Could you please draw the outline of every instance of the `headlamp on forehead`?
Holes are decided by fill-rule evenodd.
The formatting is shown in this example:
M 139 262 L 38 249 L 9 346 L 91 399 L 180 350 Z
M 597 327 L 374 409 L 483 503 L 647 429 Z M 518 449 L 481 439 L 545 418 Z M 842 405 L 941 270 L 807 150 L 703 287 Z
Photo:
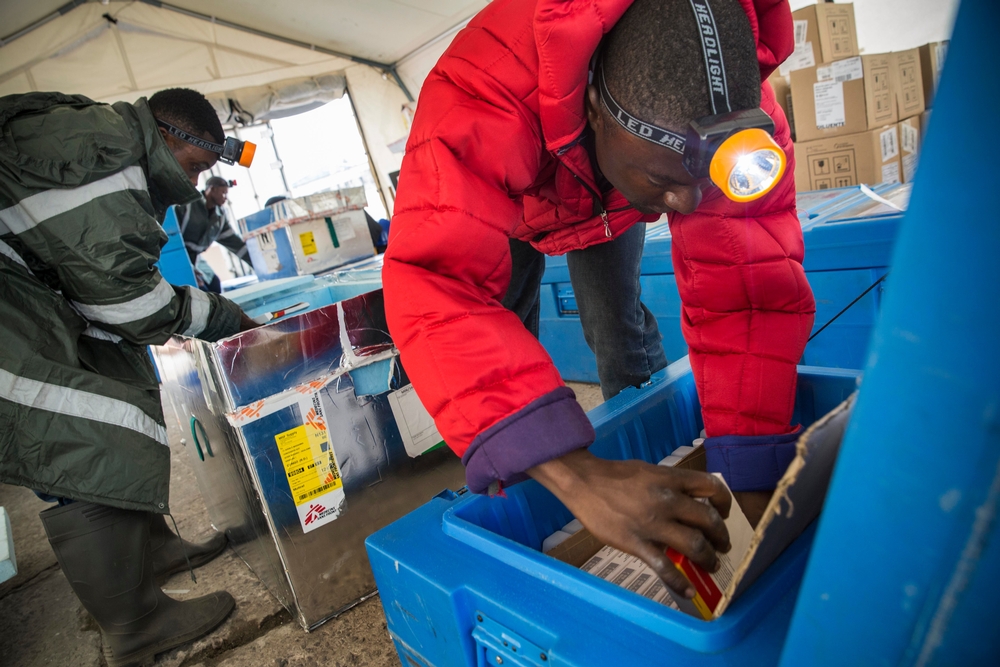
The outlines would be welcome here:
M 758 108 L 704 117 L 691 122 L 687 131 L 683 161 L 684 168 L 695 178 L 707 177 L 731 199 L 738 202 L 752 201 L 768 193 L 782 177 L 786 164 L 785 154 L 772 138 L 774 122 L 763 110 Z
M 220 144 L 202 139 L 157 118 L 157 124 L 169 133 L 179 139 L 202 149 L 218 154 L 221 161 L 231 165 L 237 164 L 249 168 L 253 160 L 256 148 L 255 143 L 242 141 L 232 137 L 226 137 L 225 142 Z
M 732 111 L 729 100 L 728 87 L 720 40 L 708 0 L 689 0 L 695 15 L 704 58 L 713 114 L 691 121 L 684 135 L 646 122 L 631 115 L 614 100 L 607 87 L 602 64 L 598 76 L 598 86 L 601 99 L 611 114 L 626 131 L 640 138 L 670 149 L 682 155 L 682 164 L 692 177 L 709 178 L 729 199 L 739 202 L 748 202 L 764 196 L 781 180 L 786 167 L 785 152 L 773 141 L 774 122 L 761 108 Z

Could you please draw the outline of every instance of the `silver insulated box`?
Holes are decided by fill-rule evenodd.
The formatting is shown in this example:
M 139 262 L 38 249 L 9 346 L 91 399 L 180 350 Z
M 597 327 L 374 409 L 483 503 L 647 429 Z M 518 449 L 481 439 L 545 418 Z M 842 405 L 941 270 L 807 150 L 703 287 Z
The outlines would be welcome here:
M 215 343 L 177 337 L 153 351 L 163 386 L 166 419 L 177 419 L 186 434 L 186 445 L 214 526 L 227 534 L 235 551 L 307 631 L 375 593 L 376 587 L 363 544 L 366 537 L 429 500 L 443 489 L 463 486 L 464 470 L 459 459 L 447 449 L 408 381 L 386 327 L 381 289 L 282 320 Z

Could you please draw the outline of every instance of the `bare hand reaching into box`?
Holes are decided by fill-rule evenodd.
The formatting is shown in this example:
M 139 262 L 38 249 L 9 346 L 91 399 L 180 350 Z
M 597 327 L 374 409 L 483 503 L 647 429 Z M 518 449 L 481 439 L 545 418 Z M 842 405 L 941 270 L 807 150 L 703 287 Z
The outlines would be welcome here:
M 666 547 L 673 548 L 709 572 L 715 572 L 719 565 L 717 552 L 729 552 L 731 542 L 723 519 L 729 515 L 732 496 L 722 483 L 710 474 L 689 470 L 657 466 L 638 461 L 612 461 L 599 458 L 585 450 L 579 450 L 529 469 L 528 473 L 556 495 L 593 535 L 603 542 L 640 558 L 649 565 L 668 586 L 690 599 L 696 593 L 687 580 L 665 556 Z M 708 498 L 710 503 L 700 502 L 696 498 Z

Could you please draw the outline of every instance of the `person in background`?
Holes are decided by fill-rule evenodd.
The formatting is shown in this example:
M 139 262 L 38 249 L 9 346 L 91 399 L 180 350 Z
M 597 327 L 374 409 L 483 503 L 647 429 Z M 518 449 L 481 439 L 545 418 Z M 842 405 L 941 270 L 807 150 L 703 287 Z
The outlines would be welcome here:
M 249 263 L 248 251 L 245 243 L 228 221 L 223 208 L 227 201 L 229 188 L 236 185 L 235 181 L 229 181 L 218 176 L 210 176 L 206 182 L 206 187 L 201 198 L 182 206 L 177 206 L 175 211 L 179 228 L 190 260 L 195 268 L 200 285 L 207 291 L 221 294 L 221 281 L 208 264 L 199 256 L 214 243 L 218 243 L 226 248 L 239 260 Z
M 100 627 L 109 667 L 146 664 L 157 654 L 200 637 L 219 625 L 234 608 L 234 599 L 224 591 L 180 602 L 165 595 L 156 582 L 172 573 L 208 562 L 226 548 L 226 538 L 221 533 L 202 545 L 186 542 L 168 528 L 163 516 L 169 512 L 170 455 L 157 378 L 146 346 L 163 344 L 175 333 L 213 341 L 256 326 L 235 304 L 218 295 L 168 284 L 154 266 L 167 237 L 160 224 L 169 206 L 200 200 L 197 177 L 216 163 L 226 137 L 212 106 L 198 91 L 171 88 L 131 103 L 100 104 L 77 94 L 33 93 L 0 97 L 0 341 L 0 481 L 32 488 L 43 498 L 59 504 L 40 513 L 48 539 L 73 590 Z
M 387 248 L 388 240 L 388 230 L 389 226 L 388 221 L 384 220 L 376 221 L 366 210 L 365 215 L 367 224 L 374 248 L 377 254 L 383 254 Z
M 765 77 L 794 50 L 791 13 L 786 0 L 494 0 L 457 35 L 424 82 L 403 161 L 383 277 L 388 325 L 410 379 L 448 445 L 463 458 L 470 491 L 494 494 L 530 476 L 552 491 L 599 540 L 644 559 L 671 588 L 691 598 L 695 591 L 663 553 L 670 546 L 712 572 L 718 567 L 717 551 L 730 548 L 724 522 L 732 496 L 713 475 L 631 461 L 604 461 L 586 450 L 596 437 L 589 420 L 517 309 L 506 308 L 537 292 L 540 275 L 516 274 L 519 247 L 551 255 L 589 249 L 610 251 L 579 268 L 612 277 L 597 281 L 596 310 L 602 317 L 625 317 L 640 334 L 647 330 L 637 307 L 640 242 L 615 250 L 613 240 L 642 233 L 643 224 L 668 215 L 685 335 L 707 435 L 705 446 L 709 472 L 722 474 L 745 508 L 768 496 L 794 455 L 799 426 L 790 424 L 796 390 L 796 368 L 812 326 L 815 304 L 802 266 L 803 240 L 795 209 L 792 148 L 787 122 Z M 740 205 L 687 171 L 676 147 L 655 137 L 683 136 L 692 121 L 715 114 L 715 97 L 724 94 L 733 111 L 761 109 L 774 120 L 774 140 L 786 154 L 789 168 L 773 190 L 758 200 Z M 634 352 L 655 362 L 654 345 L 639 334 Z

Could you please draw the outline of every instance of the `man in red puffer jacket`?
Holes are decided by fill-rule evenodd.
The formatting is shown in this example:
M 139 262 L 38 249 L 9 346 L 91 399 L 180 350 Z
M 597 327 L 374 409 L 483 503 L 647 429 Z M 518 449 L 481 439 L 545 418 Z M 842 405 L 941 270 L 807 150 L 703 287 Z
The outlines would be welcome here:
M 389 325 L 412 383 L 451 448 L 464 458 L 470 490 L 493 493 L 530 475 L 548 488 L 601 540 L 643 558 L 674 589 L 694 594 L 664 556 L 663 546 L 673 547 L 710 570 L 716 566 L 716 549 L 729 549 L 722 517 L 728 510 L 729 494 L 712 476 L 640 463 L 603 461 L 586 452 L 595 435 L 589 421 L 541 345 L 514 314 L 500 305 L 511 281 L 510 238 L 527 242 L 546 254 L 559 254 L 612 241 L 634 226 L 668 213 L 673 240 L 673 257 L 683 308 L 683 324 L 708 437 L 706 448 L 710 471 L 721 472 L 735 492 L 766 492 L 773 488 L 793 455 L 797 428 L 791 425 L 798 362 L 813 322 L 814 301 L 802 268 L 803 241 L 795 210 L 792 154 L 787 123 L 765 79 L 793 48 L 791 17 L 786 0 L 710 0 L 734 110 L 760 107 L 775 120 L 774 139 L 788 155 L 786 175 L 767 196 L 744 205 L 732 202 L 706 180 L 688 175 L 676 152 L 626 131 L 612 115 L 594 76 L 604 76 L 608 95 L 631 115 L 682 134 L 690 121 L 713 114 L 705 58 L 692 0 L 495 0 L 460 32 L 425 82 L 404 159 L 383 278 Z

